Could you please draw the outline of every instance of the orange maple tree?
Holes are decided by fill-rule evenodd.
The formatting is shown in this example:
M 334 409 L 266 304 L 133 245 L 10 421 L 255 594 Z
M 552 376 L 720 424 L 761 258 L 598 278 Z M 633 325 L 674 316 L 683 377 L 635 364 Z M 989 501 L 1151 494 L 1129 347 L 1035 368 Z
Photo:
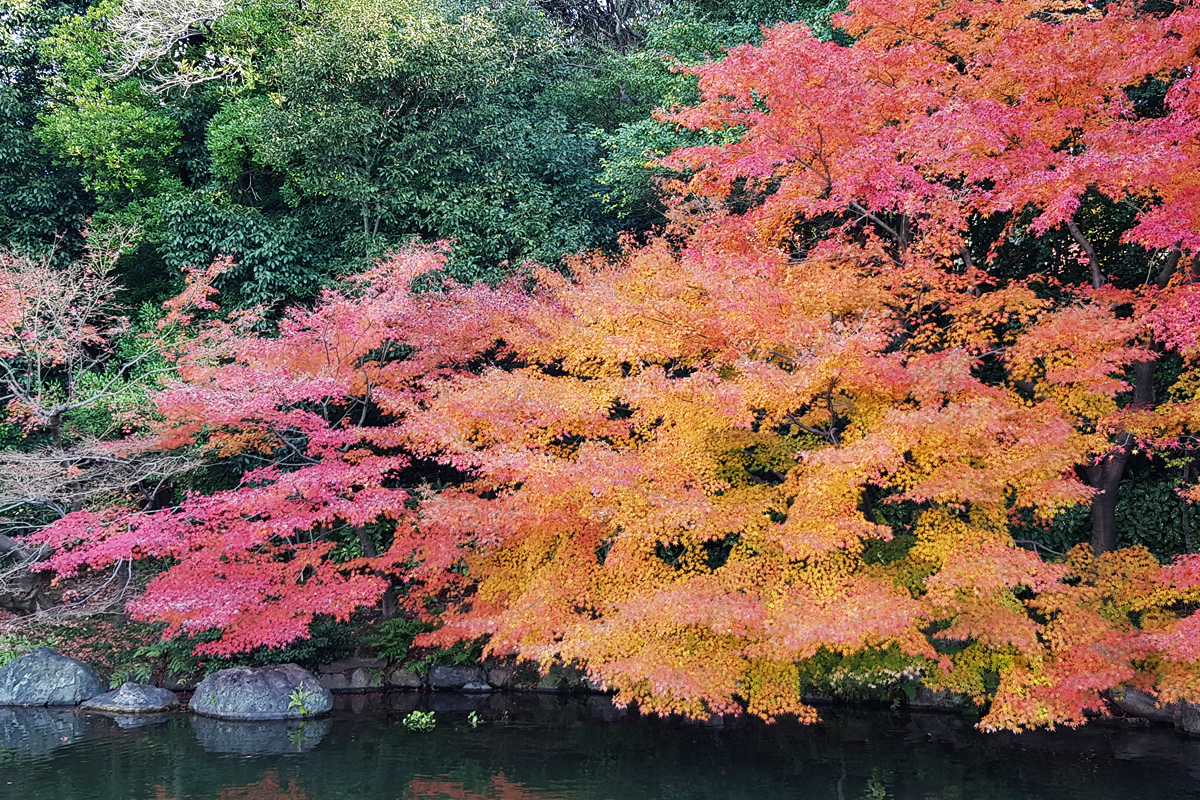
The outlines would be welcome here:
M 1199 426 L 1196 255 L 1200 247 L 1200 115 L 1192 80 L 1200 38 L 1200 9 L 1185 2 L 1160 15 L 1131 4 L 1090 5 L 1056 0 L 856 0 L 841 21 L 854 46 L 818 42 L 802 25 L 784 26 L 698 70 L 701 102 L 668 117 L 690 127 L 727 130 L 730 144 L 676 151 L 670 227 L 612 257 L 579 258 L 569 278 L 540 268 L 509 284 L 412 293 L 411 280 L 441 264 L 437 249 L 407 250 L 287 318 L 273 337 L 214 321 L 180 364 L 181 382 L 159 398 L 159 433 L 137 445 L 264 457 L 237 487 L 148 514 L 131 508 L 78 512 L 41 533 L 61 573 L 141 555 L 173 559 L 133 609 L 182 631 L 224 630 L 206 649 L 225 653 L 302 637 L 314 614 L 341 616 L 396 589 L 410 612 L 440 621 L 427 643 L 487 637 L 490 653 L 583 664 L 592 678 L 651 712 L 816 716 L 801 700 L 801 667 L 819 653 L 889 653 L 929 685 L 987 702 L 986 729 L 1080 722 L 1116 686 L 1151 688 L 1164 700 L 1199 700 L 1200 556 L 1161 566 L 1144 549 L 1117 549 L 1110 508 L 1125 460 L 1134 448 L 1164 453 L 1191 443 Z M 1094 505 L 1094 541 L 1053 562 L 1015 544 L 1010 528 L 1021 513 L 1045 519 L 1081 502 Z M 1100 237 L 1143 259 L 1143 282 L 1112 281 L 1106 273 Z M 1014 247 L 1059 233 L 1052 270 L 1012 263 Z M 1166 393 L 1151 392 L 1155 362 L 1169 355 L 1183 365 Z M 335 558 L 348 532 L 362 540 L 360 558 Z M 1163 87 L 1159 106 L 1139 108 L 1138 91 Z

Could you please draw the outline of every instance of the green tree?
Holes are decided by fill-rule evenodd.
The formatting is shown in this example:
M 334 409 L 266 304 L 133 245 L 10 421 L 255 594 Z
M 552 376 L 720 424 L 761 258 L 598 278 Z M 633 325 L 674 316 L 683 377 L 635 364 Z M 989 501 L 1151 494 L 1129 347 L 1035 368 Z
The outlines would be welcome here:
M 56 249 L 66 261 L 82 250 L 81 223 L 91 210 L 90 199 L 82 187 L 78 169 L 56 165 L 34 132 L 37 115 L 48 101 L 41 81 L 54 67 L 42 57 L 39 45 L 58 21 L 73 10 L 71 4 L 59 2 L 19 2 L 15 0 L 1 0 L 0 5 L 0 244 L 24 253 L 40 256 Z
M 523 2 L 476 9 L 455 2 L 372 1 L 347 3 L 333 9 L 321 25 L 301 34 L 278 56 L 279 90 L 265 99 L 244 102 L 237 113 L 219 117 L 208 134 L 215 166 L 227 181 L 269 183 L 271 171 L 288 178 L 282 189 L 298 202 L 323 202 L 339 224 L 346 251 L 373 255 L 413 237 L 458 239 L 456 267 L 464 278 L 491 277 L 498 262 L 534 258 L 551 259 L 594 242 L 597 228 L 588 177 L 595 165 L 591 141 L 542 100 L 560 68 L 561 47 L 540 12 Z

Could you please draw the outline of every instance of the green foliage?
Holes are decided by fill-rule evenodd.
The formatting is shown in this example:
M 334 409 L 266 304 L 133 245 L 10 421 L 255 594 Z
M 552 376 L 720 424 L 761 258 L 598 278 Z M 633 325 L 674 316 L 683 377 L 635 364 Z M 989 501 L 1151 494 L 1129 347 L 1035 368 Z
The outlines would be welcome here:
M 1010 669 L 1017 658 L 1016 649 L 1011 647 L 997 649 L 972 642 L 965 645 L 949 646 L 945 648 L 952 662 L 951 670 L 945 671 L 932 666 L 927 670 L 928 682 L 934 689 L 943 689 L 973 698 L 987 697 L 998 688 L 1000 673 Z
M 137 311 L 128 329 L 112 345 L 112 356 L 101 370 L 81 372 L 69 377 L 74 383 L 74 395 L 82 397 L 96 396 L 98 400 L 70 411 L 64 417 L 64 431 L 72 438 L 111 438 L 136 427 L 129 415 L 132 410 L 149 408 L 150 393 L 160 387 L 159 376 L 169 374 L 171 369 L 162 353 L 148 336 L 155 328 L 162 315 L 161 309 L 144 303 Z
M 823 39 L 833 38 L 834 32 L 830 23 L 833 16 L 845 10 L 847 0 L 691 0 L 683 6 L 700 18 L 735 26 L 771 26 L 779 22 L 803 22 L 809 26 L 817 37 Z M 745 31 L 756 36 L 758 31 Z M 745 41 L 758 41 L 748 37 Z
M 495 279 L 504 274 L 499 265 L 534 258 L 550 262 L 597 240 L 595 187 L 589 182 L 595 156 L 591 140 L 541 99 L 560 53 L 555 36 L 532 6 L 521 3 L 475 8 L 455 3 L 375 1 L 338 5 L 321 25 L 297 38 L 278 55 L 279 89 L 267 99 L 242 100 L 235 114 L 218 114 L 210 131 L 210 151 L 223 151 L 213 166 L 224 180 L 269 181 L 272 173 L 288 177 L 280 190 L 294 205 L 320 204 L 344 251 L 370 257 L 415 237 L 456 239 L 453 274 L 463 280 Z
M 47 99 L 42 82 L 53 70 L 53 65 L 43 58 L 40 45 L 56 22 L 71 11 L 71 4 L 43 1 L 42 3 L 0 4 L 0 244 L 37 258 L 53 250 L 65 262 L 80 254 L 83 242 L 79 232 L 83 219 L 91 212 L 91 202 L 80 181 L 80 174 L 76 168 L 53 164 L 34 130 L 37 116 Z
M 189 266 L 211 263 L 218 256 L 229 255 L 235 259 L 235 269 L 223 276 L 218 285 L 228 296 L 227 303 L 233 305 L 269 304 L 282 299 L 311 296 L 339 264 L 329 258 L 328 249 L 313 234 L 313 227 L 304 213 L 274 213 L 229 201 L 218 192 L 178 193 L 162 199 L 162 220 L 164 234 L 160 244 L 161 258 L 167 268 L 175 273 Z
M 114 0 L 103 0 L 82 15 L 65 19 L 43 43 L 43 58 L 57 66 L 49 81 L 49 93 L 53 99 L 42 112 L 38 134 L 52 151 L 81 170 L 85 187 L 96 193 L 102 211 L 116 212 L 143 197 L 167 190 L 178 183 L 176 162 L 171 159 L 182 137 L 179 124 L 156 99 L 135 79 L 113 80 L 106 77 L 113 38 L 106 24 L 119 7 Z
M 815 655 L 799 664 L 800 681 L 803 688 L 845 700 L 860 701 L 893 701 L 899 693 L 909 694 L 922 673 L 929 665 L 927 660 L 906 655 L 893 645 L 886 648 L 868 648 L 849 655 L 822 648 Z
M 308 700 L 313 696 L 314 692 L 303 686 L 299 686 L 289 696 L 288 711 L 296 709 L 301 716 L 308 716 L 310 712 L 307 706 Z
M 917 540 L 916 536 L 909 534 L 897 534 L 891 540 L 873 539 L 866 542 L 863 554 L 863 560 L 868 564 L 890 565 L 907 557 L 909 551 Z
M 397 618 L 381 621 L 366 638 L 367 643 L 376 650 L 379 656 L 385 658 L 390 662 L 403 661 L 408 655 L 412 647 L 414 638 L 419 634 L 432 630 L 434 626 L 422 621 Z
M 231 185 L 236 185 L 256 200 L 261 199 L 259 192 L 264 191 L 266 187 L 260 186 L 256 188 L 253 181 L 254 176 L 266 173 L 269 166 L 258 161 L 256 145 L 263 137 L 263 118 L 268 110 L 269 98 L 263 95 L 251 95 L 228 102 L 211 118 L 207 130 L 205 144 L 210 160 L 210 168 L 212 176 Z
M 24 634 L 12 633 L 0 633 L 0 668 L 12 660 L 33 650 L 40 646 L 54 646 L 50 642 L 32 638 Z
M 816 437 L 806 433 L 795 435 L 781 435 L 773 432 L 731 431 L 713 443 L 720 451 L 717 461 L 719 468 L 716 476 L 736 488 L 762 482 L 780 483 L 787 471 L 796 465 L 796 454 L 802 451 L 814 449 L 817 443 Z
M 653 161 L 676 147 L 710 140 L 709 134 L 682 132 L 649 119 L 651 108 L 694 100 L 694 79 L 671 69 L 718 54 L 724 47 L 758 38 L 760 24 L 789 19 L 825 20 L 837 3 L 673 4 L 663 16 L 645 18 L 645 46 L 620 56 L 575 50 L 532 1 L 519 0 L 479 6 L 460 0 L 326 0 L 304 4 L 253 2 L 233 7 L 178 46 L 172 57 L 126 64 L 130 33 L 118 24 L 119 0 L 104 0 L 59 24 L 39 48 L 53 102 L 41 103 L 37 136 L 98 197 L 100 218 L 140 222 L 149 237 L 137 257 L 145 291 L 136 298 L 162 300 L 179 270 L 229 253 L 239 265 L 219 285 L 229 306 L 308 298 L 326 281 L 412 239 L 456 241 L 450 275 L 461 281 L 499 280 L 527 258 L 554 265 L 564 255 L 611 241 L 616 215 L 638 228 L 658 223 Z
M 410 662 L 409 667 L 421 675 L 425 675 L 435 666 L 474 666 L 482 659 L 483 648 L 487 640 L 486 636 L 475 640 L 462 640 L 449 647 L 428 652 Z
M 435 713 L 431 711 L 412 711 L 402 719 L 402 724 L 409 730 L 415 732 L 428 732 L 433 730 L 436 725 Z
M 185 638 L 180 637 L 170 640 L 160 640 L 136 649 L 130 658 L 113 670 L 111 677 L 111 685 L 119 685 L 127 681 L 132 681 L 146 683 L 151 681 L 156 673 L 181 676 L 195 674 L 201 666 L 199 661 L 192 652 L 193 643 Z
M 343 623 L 327 617 L 318 617 L 310 625 L 310 638 L 297 641 L 282 649 L 260 648 L 248 652 L 226 657 L 208 657 L 203 662 L 203 667 L 208 673 L 235 666 L 255 667 L 291 663 L 312 665 L 331 662 L 343 657 L 361 643 L 363 632 L 363 621 L 357 618 Z M 189 652 L 202 641 L 211 641 L 216 635 L 204 635 L 196 637 L 179 637 L 180 646 L 186 646 Z

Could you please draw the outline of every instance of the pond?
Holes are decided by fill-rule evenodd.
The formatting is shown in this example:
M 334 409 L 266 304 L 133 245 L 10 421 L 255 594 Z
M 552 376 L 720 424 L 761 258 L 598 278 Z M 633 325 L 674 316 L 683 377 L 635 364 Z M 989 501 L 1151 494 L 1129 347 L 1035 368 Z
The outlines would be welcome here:
M 224 723 L 179 713 L 151 719 L 114 719 L 70 710 L 0 709 L 0 798 L 19 800 L 345 800 L 429 798 L 532 800 L 687 798 L 720 800 L 789 798 L 843 800 L 1080 800 L 1200 798 L 1200 742 L 1180 739 L 1168 728 L 1134 729 L 1096 725 L 1052 733 L 980 734 L 959 716 L 825 709 L 823 723 L 814 726 L 727 719 L 703 724 L 622 713 L 607 698 L 522 695 L 424 697 L 400 694 L 386 697 L 343 697 L 331 718 L 300 723 Z M 417 707 L 434 709 L 438 723 L 431 732 L 410 732 L 401 722 L 405 713 Z

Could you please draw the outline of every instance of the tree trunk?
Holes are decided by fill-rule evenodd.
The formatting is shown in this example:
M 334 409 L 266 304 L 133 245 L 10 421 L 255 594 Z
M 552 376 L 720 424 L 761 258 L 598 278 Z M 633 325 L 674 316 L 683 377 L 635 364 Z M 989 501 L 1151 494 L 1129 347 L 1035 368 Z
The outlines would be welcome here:
M 1154 376 L 1157 361 L 1148 360 L 1144 361 L 1133 362 L 1132 369 L 1134 374 L 1133 389 L 1133 400 L 1136 405 L 1150 407 L 1154 406 L 1156 399 L 1154 385 Z
M 1115 518 L 1115 508 L 1118 490 L 1128 457 L 1128 451 L 1123 448 L 1117 448 L 1108 454 L 1098 464 L 1084 468 L 1088 484 L 1097 491 L 1091 506 L 1092 533 L 1091 542 L 1093 550 L 1097 556 L 1117 549 L 1117 532 Z
M 1084 251 L 1088 259 L 1090 269 L 1093 288 L 1098 289 L 1104 285 L 1105 281 L 1099 258 L 1093 246 L 1076 224 L 1073 219 L 1067 219 L 1066 226 L 1071 235 Z
M 395 617 L 398 610 L 398 604 L 394 589 L 390 583 L 390 577 L 377 569 L 374 574 L 388 582 L 388 587 L 385 591 L 381 600 L 381 619 L 386 620 Z M 354 530 L 360 542 L 365 557 L 376 558 L 378 553 L 368 533 L 363 528 L 355 526 Z
M 1179 498 L 1181 514 L 1181 529 L 1185 550 L 1185 552 L 1190 553 L 1194 552 L 1190 530 L 1189 503 L 1182 497 Z M 1189 479 L 1189 471 L 1190 463 L 1185 461 L 1182 470 L 1182 484 L 1186 486 Z

